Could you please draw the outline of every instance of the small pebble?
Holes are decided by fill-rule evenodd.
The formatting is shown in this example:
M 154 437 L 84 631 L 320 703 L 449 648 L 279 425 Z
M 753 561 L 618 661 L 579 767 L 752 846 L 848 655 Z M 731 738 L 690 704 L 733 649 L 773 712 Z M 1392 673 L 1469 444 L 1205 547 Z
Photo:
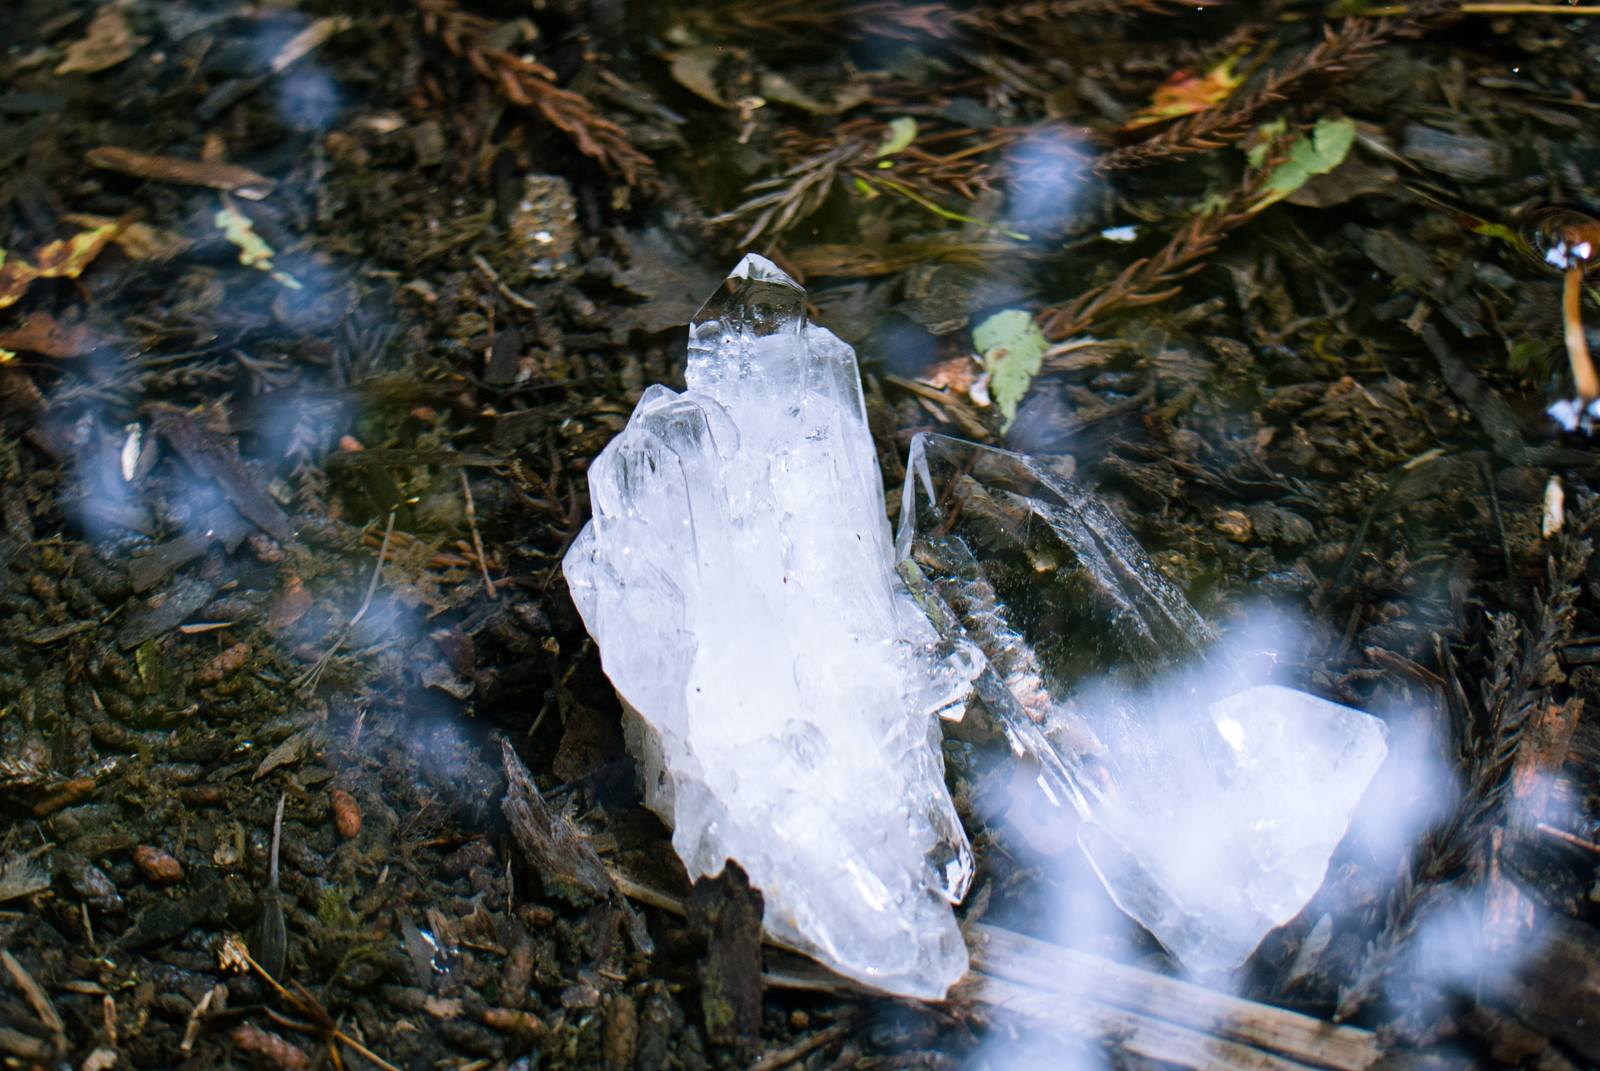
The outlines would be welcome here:
M 240 1023 L 230 1032 L 229 1037 L 237 1048 L 247 1053 L 261 1057 L 266 1061 L 286 1071 L 306 1071 L 311 1065 L 310 1059 L 304 1051 L 278 1034 L 264 1030 L 249 1023 Z
M 119 912 L 125 909 L 125 903 L 112 879 L 97 866 L 74 854 L 66 854 L 62 862 L 62 871 L 73 891 L 93 908 L 105 912 Z
M 488 1008 L 482 1014 L 482 1019 L 485 1025 L 502 1032 L 535 1035 L 543 1033 L 546 1025 L 537 1016 L 527 1011 L 507 1008 Z
M 1253 525 L 1249 516 L 1239 510 L 1226 510 L 1219 512 L 1214 523 L 1217 530 L 1232 541 L 1242 543 L 1250 541 L 1253 533 Z
M 570 1010 L 575 1009 L 590 1009 L 598 1007 L 601 1002 L 601 996 L 598 990 L 591 986 L 582 984 L 575 984 L 564 989 L 560 996 L 561 1006 Z
M 196 674 L 195 680 L 197 684 L 204 686 L 218 683 L 238 670 L 247 662 L 252 652 L 249 644 L 241 642 L 233 645 L 209 660 Z
M 555 920 L 554 911 L 547 906 L 529 903 L 521 905 L 518 910 L 524 924 L 531 929 L 540 929 L 545 928 L 553 924 Z
M 362 823 L 362 815 L 358 802 L 350 793 L 342 789 L 331 789 L 330 800 L 337 832 L 345 839 L 353 839 L 359 834 Z
M 177 883 L 184 879 L 184 871 L 178 860 L 169 853 L 161 849 L 146 845 L 140 845 L 133 848 L 132 857 L 137 866 L 152 883 L 164 885 Z
M 1473 182 L 1496 177 L 1505 173 L 1509 158 L 1504 145 L 1485 138 L 1471 135 L 1459 135 L 1414 123 L 1406 126 L 1403 132 L 1402 154 L 1423 167 L 1462 181 Z

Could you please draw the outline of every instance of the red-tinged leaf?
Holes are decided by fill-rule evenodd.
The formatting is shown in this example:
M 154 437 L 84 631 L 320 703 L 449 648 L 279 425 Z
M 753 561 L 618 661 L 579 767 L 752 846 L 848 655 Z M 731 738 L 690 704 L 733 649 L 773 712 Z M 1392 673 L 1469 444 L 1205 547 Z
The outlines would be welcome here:
M 1152 103 L 1134 115 L 1121 129 L 1128 131 L 1207 110 L 1226 100 L 1244 81 L 1235 70 L 1244 53 L 1237 53 L 1200 75 L 1192 75 L 1185 71 L 1177 71 L 1153 94 Z

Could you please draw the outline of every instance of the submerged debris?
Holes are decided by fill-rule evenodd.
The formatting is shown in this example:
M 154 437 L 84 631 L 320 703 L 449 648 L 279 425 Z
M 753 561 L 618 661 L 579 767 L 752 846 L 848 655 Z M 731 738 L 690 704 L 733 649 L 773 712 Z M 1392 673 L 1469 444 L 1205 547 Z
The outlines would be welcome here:
M 1581 564 L 1600 457 L 1544 412 L 1559 397 L 1574 427 L 1595 421 L 1577 352 L 1591 278 L 1574 279 L 1595 150 L 1593 24 L 1581 5 L 1348 5 L 1274 19 L 1247 5 L 1135 0 L 711 0 L 699 6 L 434 2 L 330 16 L 308 3 L 14 0 L 0 73 L 0 662 L 0 870 L 9 1015 L 0 1050 L 20 1066 L 273 1065 L 231 1037 L 243 1023 L 281 1037 L 315 1065 L 594 1068 L 1181 1064 L 1592 1063 L 1600 812 L 1600 607 Z M 1014 724 L 1086 786 L 1108 777 L 1112 745 L 1089 720 L 1144 699 L 1164 676 L 1118 653 L 1113 707 L 1070 688 L 1080 720 L 1037 724 L 1062 664 L 1095 664 L 1082 636 L 1006 595 L 988 633 L 1067 638 L 979 672 L 980 702 L 943 732 L 943 786 L 971 841 L 973 888 L 958 909 L 975 973 L 938 1009 L 891 1003 L 756 935 L 757 897 L 726 876 L 701 888 L 705 918 L 683 921 L 693 882 L 638 794 L 620 705 L 559 573 L 588 514 L 584 472 L 654 383 L 683 387 L 682 331 L 747 234 L 807 291 L 807 313 L 857 350 L 870 445 L 893 485 L 918 432 L 1003 445 L 1105 506 L 1223 641 L 1248 632 L 1259 599 L 1303 621 L 1262 646 L 1282 685 L 1384 718 L 1390 754 L 1312 899 L 1224 983 L 1250 1000 L 1176 980 L 1184 966 L 1119 911 L 1077 846 L 1081 819 L 1040 792 L 1041 761 L 1016 755 L 991 716 L 1010 697 Z M 528 832 L 561 828 L 638 908 L 558 879 L 577 863 Z M 994 354 L 981 366 L 967 332 L 997 315 L 1059 340 Z M 1057 553 L 1017 553 L 1016 584 L 1088 577 Z M 264 965 L 233 934 L 270 923 L 276 903 L 283 933 Z M 171 857 L 183 880 L 153 882 L 135 859 L 141 845 Z M 501 739 L 513 741 L 528 791 L 509 800 Z M 1112 614 L 1105 589 L 1056 590 Z M 272 815 L 286 803 L 271 898 Z M 1215 745 L 1209 698 L 1188 708 Z M 1136 119 L 1159 95 L 1168 118 Z

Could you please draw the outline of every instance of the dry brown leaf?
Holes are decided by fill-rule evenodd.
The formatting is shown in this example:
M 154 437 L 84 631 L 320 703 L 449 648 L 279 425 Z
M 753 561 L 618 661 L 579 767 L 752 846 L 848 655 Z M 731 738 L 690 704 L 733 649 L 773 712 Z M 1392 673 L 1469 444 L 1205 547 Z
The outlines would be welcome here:
M 0 348 L 31 352 L 44 356 L 60 359 L 79 357 L 91 352 L 98 343 L 97 335 L 84 325 L 65 326 L 46 313 L 39 312 L 28 316 L 19 326 L 0 333 Z
M 280 588 L 272 597 L 269 603 L 268 626 L 271 631 L 282 631 L 292 627 L 311 609 L 313 600 L 300 577 L 291 571 L 287 575 Z
M 85 37 L 68 45 L 65 58 L 53 71 L 58 76 L 74 73 L 94 73 L 108 69 L 129 59 L 139 48 L 148 43 L 149 38 L 133 34 L 119 5 L 110 3 L 100 9 L 90 24 Z
M 267 774 L 280 767 L 297 763 L 305 756 L 311 745 L 311 734 L 309 730 L 302 730 L 292 735 L 277 746 L 263 760 L 253 775 L 251 780 L 259 780 Z
M 165 261 L 188 250 L 193 242 L 171 231 L 156 228 L 144 223 L 131 222 L 112 239 L 130 258 L 137 260 Z M 66 222 L 88 229 L 103 227 L 117 222 L 114 218 L 84 213 L 71 213 L 62 217 Z

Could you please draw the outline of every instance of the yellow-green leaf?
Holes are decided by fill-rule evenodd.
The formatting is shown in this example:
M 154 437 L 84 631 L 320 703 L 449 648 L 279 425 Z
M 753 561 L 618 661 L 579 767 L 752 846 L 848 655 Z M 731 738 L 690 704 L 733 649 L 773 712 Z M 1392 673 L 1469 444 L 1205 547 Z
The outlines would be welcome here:
M 914 118 L 900 117 L 889 122 L 887 131 L 876 155 L 879 159 L 897 154 L 911 145 L 918 134 L 918 124 Z
M 1251 212 L 1258 212 L 1295 192 L 1313 177 L 1329 172 L 1343 162 L 1354 142 L 1356 124 L 1348 118 L 1326 118 L 1319 120 L 1311 132 L 1298 138 L 1291 146 L 1287 158 L 1277 166 L 1268 178 L 1262 195 L 1251 207 Z
M 302 288 L 294 276 L 274 269 L 275 251 L 254 231 L 252 221 L 241 212 L 231 200 L 223 197 L 223 207 L 214 215 L 214 223 L 231 243 L 240 249 L 239 263 L 266 272 L 282 285 L 298 290 Z
M 992 314 L 973 330 L 973 342 L 990 374 L 989 391 L 1009 425 L 1034 376 L 1038 373 L 1048 342 L 1029 311 L 1012 309 Z
M 1287 128 L 1287 120 L 1281 117 L 1258 126 L 1252 134 L 1246 148 L 1247 165 L 1252 169 L 1262 167 L 1272 142 L 1283 134 Z

